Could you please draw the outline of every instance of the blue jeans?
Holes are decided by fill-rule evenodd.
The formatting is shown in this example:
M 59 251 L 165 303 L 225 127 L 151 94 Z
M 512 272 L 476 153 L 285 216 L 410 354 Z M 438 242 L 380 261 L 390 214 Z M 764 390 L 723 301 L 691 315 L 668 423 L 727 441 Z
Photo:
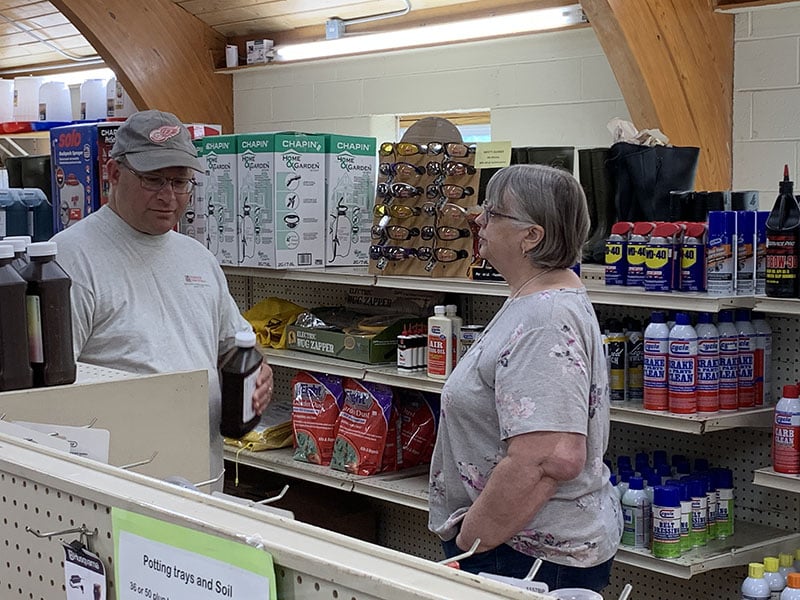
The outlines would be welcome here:
M 611 567 L 613 562 L 613 558 L 597 566 L 585 568 L 564 566 L 544 561 L 534 579 L 547 584 L 551 590 L 562 588 L 585 588 L 600 592 L 609 584 Z M 459 561 L 460 569 L 472 573 L 486 572 L 523 579 L 531 569 L 536 558 L 519 552 L 504 543 L 492 550 L 475 554 Z M 442 543 L 446 557 L 452 557 L 464 552 L 457 547 L 454 539 Z

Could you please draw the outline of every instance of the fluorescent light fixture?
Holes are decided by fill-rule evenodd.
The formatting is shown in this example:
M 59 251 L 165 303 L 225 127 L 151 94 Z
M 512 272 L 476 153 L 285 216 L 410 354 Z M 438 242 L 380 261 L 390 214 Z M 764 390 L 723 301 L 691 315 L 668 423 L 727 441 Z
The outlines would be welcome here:
M 585 22 L 580 5 L 528 11 L 511 14 L 437 24 L 371 34 L 350 34 L 338 39 L 288 45 L 275 47 L 275 61 L 284 62 L 415 47 L 453 42 L 462 42 L 560 28 Z

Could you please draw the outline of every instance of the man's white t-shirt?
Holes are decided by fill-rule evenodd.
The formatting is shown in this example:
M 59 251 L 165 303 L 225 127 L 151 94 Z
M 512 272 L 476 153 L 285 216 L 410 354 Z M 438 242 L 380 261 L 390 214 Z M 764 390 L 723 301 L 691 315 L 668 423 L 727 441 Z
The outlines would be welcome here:
M 56 235 L 53 239 L 57 244 L 57 261 L 72 279 L 71 293 L 74 349 L 77 361 L 142 374 L 207 369 L 209 377 L 209 426 L 213 474 L 222 471 L 222 441 L 219 433 L 220 413 L 220 390 L 218 378 L 218 358 L 233 347 L 235 332 L 250 328 L 228 291 L 227 282 L 215 257 L 200 242 L 172 231 L 159 235 L 148 235 L 133 229 L 107 206 Z

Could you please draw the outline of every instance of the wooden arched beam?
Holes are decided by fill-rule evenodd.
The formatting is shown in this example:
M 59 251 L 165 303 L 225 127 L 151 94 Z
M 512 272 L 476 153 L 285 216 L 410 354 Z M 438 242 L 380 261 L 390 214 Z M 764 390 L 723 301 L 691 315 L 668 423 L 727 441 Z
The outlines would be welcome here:
M 141 109 L 156 108 L 174 113 L 185 122 L 220 123 L 227 134 L 233 131 L 233 93 L 231 75 L 214 74 L 215 58 L 224 56 L 225 39 L 204 23 L 169 0 L 125 0 L 110 2 L 87 2 L 83 0 L 53 0 L 52 4 L 66 16 L 114 71 L 137 107 Z
M 732 104 L 734 24 L 732 15 L 713 13 L 712 0 L 581 0 L 582 6 L 610 63 L 637 129 L 660 128 L 670 139 L 672 144 L 686 146 L 699 146 L 701 150 L 695 188 L 699 189 L 730 190 L 732 179 Z

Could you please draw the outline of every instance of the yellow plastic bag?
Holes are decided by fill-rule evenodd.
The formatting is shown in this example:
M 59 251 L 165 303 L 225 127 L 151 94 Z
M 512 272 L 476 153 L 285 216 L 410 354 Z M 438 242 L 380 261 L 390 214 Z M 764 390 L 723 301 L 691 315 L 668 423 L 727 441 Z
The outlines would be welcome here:
M 281 348 L 286 348 L 286 326 L 294 323 L 298 315 L 305 311 L 306 309 L 291 302 L 277 297 L 267 297 L 242 314 L 245 319 L 251 324 L 262 347 Z

